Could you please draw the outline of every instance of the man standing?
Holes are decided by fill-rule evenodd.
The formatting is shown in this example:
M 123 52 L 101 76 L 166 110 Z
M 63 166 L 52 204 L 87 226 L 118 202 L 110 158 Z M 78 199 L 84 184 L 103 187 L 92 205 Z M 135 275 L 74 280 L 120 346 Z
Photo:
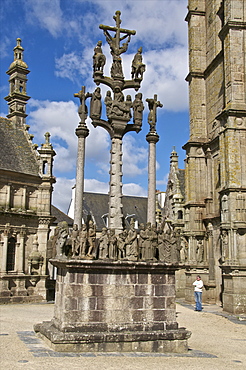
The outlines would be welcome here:
M 202 311 L 202 295 L 203 281 L 202 281 L 200 276 L 198 275 L 197 274 L 196 280 L 193 284 L 194 287 L 195 285 L 194 292 L 194 293 L 196 305 L 195 311 Z

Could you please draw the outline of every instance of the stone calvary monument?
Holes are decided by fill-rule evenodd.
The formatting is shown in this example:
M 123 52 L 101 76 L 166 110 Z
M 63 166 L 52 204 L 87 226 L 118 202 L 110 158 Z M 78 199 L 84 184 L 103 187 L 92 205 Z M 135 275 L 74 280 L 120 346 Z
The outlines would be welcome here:
M 117 11 L 114 17 L 116 27 L 101 25 L 112 56 L 111 77 L 104 76 L 104 67 L 106 58 L 102 50 L 102 42 L 99 40 L 94 50 L 93 62 L 94 80 L 98 86 L 92 94 L 86 93 L 84 85 L 79 93 L 75 94 L 80 100 L 79 115 L 81 120 L 76 131 L 78 138 L 78 148 L 74 226 L 70 235 L 66 223 L 59 223 L 54 242 L 56 246 L 56 257 L 50 261 L 57 269 L 56 297 L 54 318 L 50 321 L 35 325 L 35 331 L 40 333 L 53 349 L 60 351 L 85 352 L 105 351 L 110 352 L 183 352 L 188 350 L 187 341 L 191 333 L 184 328 L 177 328 L 175 303 L 175 272 L 179 265 L 180 235 L 176 235 L 168 222 L 162 226 L 161 231 L 156 229 L 151 210 L 146 226 L 140 225 L 139 236 L 132 218 L 129 230 L 124 229 L 122 213 L 122 138 L 128 131 L 141 131 L 144 106 L 141 93 L 137 93 L 133 102 L 130 95 L 124 96 L 123 91 L 130 88 L 139 89 L 145 69 L 142 59 L 142 48 L 139 48 L 132 62 L 131 80 L 125 80 L 122 65 L 121 54 L 127 51 L 130 40 L 135 31 L 121 28 L 121 13 Z M 104 227 L 99 238 L 96 237 L 95 223 L 91 220 L 86 224 L 82 224 L 82 216 L 85 140 L 89 133 L 85 123 L 89 111 L 85 103 L 87 98 L 91 98 L 89 115 L 95 127 L 100 126 L 107 130 L 111 138 L 110 181 L 108 230 Z M 154 95 L 154 99 L 147 99 L 150 110 L 148 120 L 150 130 L 145 139 L 150 143 L 149 158 L 149 171 L 154 162 L 155 173 L 155 145 L 159 138 L 156 132 L 156 109 L 163 106 Z M 102 101 L 100 83 L 107 85 L 111 89 L 106 94 L 104 101 L 106 108 L 107 120 L 101 119 Z M 153 172 L 149 189 L 149 199 L 155 189 L 155 174 Z M 148 207 L 153 210 L 153 200 Z M 132 117 L 134 123 L 129 123 Z

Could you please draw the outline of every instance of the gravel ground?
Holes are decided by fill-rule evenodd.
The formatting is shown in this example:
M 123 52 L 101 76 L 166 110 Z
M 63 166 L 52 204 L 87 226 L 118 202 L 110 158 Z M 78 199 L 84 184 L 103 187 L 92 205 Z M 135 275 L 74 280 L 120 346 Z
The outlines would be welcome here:
M 246 321 L 240 320 L 234 316 L 223 315 L 221 308 L 214 305 L 205 305 L 203 312 L 195 312 L 193 306 L 185 305 L 180 300 L 177 304 L 177 319 L 180 327 L 185 327 L 193 333 L 188 342 L 190 350 L 187 354 L 131 354 L 118 353 L 114 354 L 67 354 L 54 352 L 41 340 L 33 334 L 33 324 L 51 319 L 53 315 L 54 304 L 16 304 L 0 306 L 0 342 L 1 346 L 0 359 L 1 370 L 19 369 L 33 369 L 37 370 L 56 369 L 63 370 L 86 369 L 90 370 L 97 369 L 103 370 L 120 369 L 136 370 L 141 369 L 188 369 L 201 370 L 210 369 L 214 370 L 225 369 L 246 369 Z

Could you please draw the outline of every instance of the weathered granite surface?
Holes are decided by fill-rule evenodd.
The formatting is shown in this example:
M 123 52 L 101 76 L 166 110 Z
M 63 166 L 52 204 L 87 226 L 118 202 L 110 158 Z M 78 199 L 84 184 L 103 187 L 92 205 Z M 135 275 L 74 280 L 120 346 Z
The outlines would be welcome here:
M 77 352 L 96 351 L 106 351 L 181 352 L 188 351 L 187 340 L 191 334 L 183 328 L 179 328 L 176 320 L 175 297 L 175 271 L 176 267 L 162 263 L 149 262 L 84 260 L 69 260 L 53 259 L 51 263 L 58 268 L 57 277 L 55 311 L 53 321 L 35 325 L 35 331 L 41 333 L 53 348 L 60 351 L 73 351 Z

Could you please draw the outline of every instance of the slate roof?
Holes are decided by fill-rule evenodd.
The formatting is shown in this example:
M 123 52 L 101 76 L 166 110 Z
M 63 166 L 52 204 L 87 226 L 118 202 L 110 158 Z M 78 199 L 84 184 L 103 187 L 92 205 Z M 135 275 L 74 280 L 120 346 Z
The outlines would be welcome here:
M 1 117 L 0 118 L 0 169 L 8 170 L 37 176 L 39 175 L 39 168 L 34 152 L 33 152 L 26 136 L 23 129 L 15 126 L 15 125 L 11 120 Z
M 73 223 L 73 219 L 71 218 L 67 215 L 61 211 L 56 207 L 52 205 L 51 206 L 51 215 L 56 218 L 53 224 L 56 225 L 60 222 L 62 221 L 66 221 L 68 224 L 68 226 L 72 227 Z
M 88 216 L 93 218 L 99 231 L 105 226 L 102 216 L 108 213 L 108 206 L 109 196 L 106 194 L 84 192 L 84 198 L 83 205 L 84 213 L 83 217 L 86 221 Z M 126 196 L 122 197 L 123 210 L 123 214 L 125 219 L 128 215 L 132 215 L 134 214 L 133 218 L 139 222 L 146 224 L 147 220 L 147 197 Z M 128 221 L 126 221 L 126 227 L 130 227 Z M 130 223 L 130 216 L 128 219 Z

